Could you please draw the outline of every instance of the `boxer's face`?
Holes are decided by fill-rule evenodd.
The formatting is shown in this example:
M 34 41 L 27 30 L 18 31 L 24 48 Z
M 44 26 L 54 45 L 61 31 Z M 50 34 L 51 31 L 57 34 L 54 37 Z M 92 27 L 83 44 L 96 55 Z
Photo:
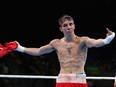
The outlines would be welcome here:
M 69 34 L 73 32 L 75 28 L 75 25 L 73 20 L 65 20 L 62 24 L 60 28 L 61 31 L 65 33 Z

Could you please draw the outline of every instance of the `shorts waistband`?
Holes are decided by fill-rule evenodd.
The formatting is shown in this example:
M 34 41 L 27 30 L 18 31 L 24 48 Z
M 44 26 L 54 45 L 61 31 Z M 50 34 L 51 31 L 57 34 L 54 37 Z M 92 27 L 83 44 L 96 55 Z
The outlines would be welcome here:
M 73 74 L 59 74 L 57 79 L 57 83 L 67 83 L 65 82 L 72 83 L 86 83 L 86 74 L 83 72 L 79 73 Z

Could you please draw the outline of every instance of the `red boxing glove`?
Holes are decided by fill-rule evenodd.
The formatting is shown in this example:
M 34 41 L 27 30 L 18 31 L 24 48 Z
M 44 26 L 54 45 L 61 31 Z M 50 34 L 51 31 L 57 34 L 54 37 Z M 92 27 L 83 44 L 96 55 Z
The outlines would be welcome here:
M 17 45 L 16 41 L 12 41 L 14 42 L 9 42 L 5 43 L 5 46 L 2 46 L 0 43 L 0 58 L 1 58 L 5 55 L 11 52 L 18 47 L 18 43 Z
M 18 46 L 17 42 L 15 41 L 11 42 L 7 42 L 6 41 L 5 46 L 12 50 L 16 49 Z
M 8 50 L 7 47 L 5 47 L 0 44 L 0 58 L 2 58 L 2 57 L 10 52 L 12 51 L 10 50 Z

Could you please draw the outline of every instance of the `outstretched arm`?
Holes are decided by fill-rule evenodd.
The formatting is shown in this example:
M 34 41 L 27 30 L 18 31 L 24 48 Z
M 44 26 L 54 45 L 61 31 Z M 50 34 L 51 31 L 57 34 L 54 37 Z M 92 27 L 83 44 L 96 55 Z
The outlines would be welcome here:
M 41 48 L 29 48 L 21 46 L 17 41 L 18 47 L 14 50 L 21 52 L 31 55 L 38 56 L 44 54 L 49 53 L 53 51 L 54 51 L 54 49 L 52 45 L 50 44 L 45 45 L 40 47 Z
M 115 32 L 113 32 L 107 28 L 106 27 L 107 32 L 106 37 L 105 39 L 96 39 L 86 38 L 85 42 L 88 47 L 100 47 L 110 43 L 114 38 L 115 36 Z

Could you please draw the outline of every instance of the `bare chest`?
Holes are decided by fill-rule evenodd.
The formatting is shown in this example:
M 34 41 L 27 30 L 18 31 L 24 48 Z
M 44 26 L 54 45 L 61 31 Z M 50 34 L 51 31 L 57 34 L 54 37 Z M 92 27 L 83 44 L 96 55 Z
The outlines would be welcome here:
M 70 43 L 72 42 L 68 43 L 64 43 L 60 44 L 59 45 L 57 48 L 57 49 L 59 53 L 65 53 L 63 54 L 68 53 L 69 53 L 69 54 L 77 52 L 77 51 L 82 49 L 80 49 L 80 45 L 75 43 Z

